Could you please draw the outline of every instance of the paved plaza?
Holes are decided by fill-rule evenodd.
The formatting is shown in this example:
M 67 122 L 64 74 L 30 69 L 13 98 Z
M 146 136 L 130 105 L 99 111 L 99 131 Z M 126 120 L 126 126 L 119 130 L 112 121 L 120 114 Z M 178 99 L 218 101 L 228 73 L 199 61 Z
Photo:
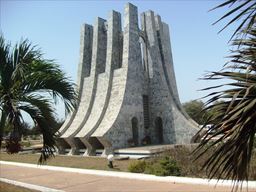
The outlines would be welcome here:
M 90 170 L 86 173 L 67 172 L 63 170 L 68 169 L 65 168 L 61 171 L 57 171 L 59 167 L 55 170 L 43 169 L 34 165 L 28 166 L 24 166 L 12 164 L 5 163 L 1 162 L 0 167 L 0 177 L 6 179 L 39 186 L 44 187 L 43 191 L 50 191 L 50 189 L 54 189 L 59 191 L 76 192 L 119 192 L 182 192 L 186 191 L 193 192 L 230 192 L 232 188 L 228 187 L 222 187 L 220 186 L 216 187 L 212 185 L 186 184 L 158 180 L 159 181 L 150 181 L 136 178 L 140 174 L 125 173 L 117 173 L 108 171 L 98 171 L 100 173 L 110 173 L 105 176 L 97 174 L 97 171 Z M 256 188 L 250 188 L 248 192 L 255 192 Z M 127 178 L 121 178 L 121 176 L 127 174 Z M 118 178 L 118 174 L 121 175 Z

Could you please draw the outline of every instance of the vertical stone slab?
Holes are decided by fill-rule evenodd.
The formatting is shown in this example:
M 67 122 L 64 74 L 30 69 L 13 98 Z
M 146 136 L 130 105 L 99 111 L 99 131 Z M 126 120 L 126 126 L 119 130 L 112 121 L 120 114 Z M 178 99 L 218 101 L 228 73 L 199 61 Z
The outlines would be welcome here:
M 121 53 L 122 55 L 122 48 L 121 25 L 121 15 L 120 13 L 115 11 L 111 11 L 108 21 L 108 28 L 107 37 L 108 35 L 107 44 L 107 50 L 106 69 L 106 73 L 109 74 L 113 72 L 113 70 L 118 68 L 122 65 L 120 63 L 122 58 Z
M 106 111 L 107 106 L 109 101 L 112 84 L 112 76 L 113 70 L 118 68 L 120 65 L 120 54 L 121 48 L 120 50 L 121 44 L 120 40 L 121 28 L 121 16 L 119 12 L 111 11 L 108 21 L 107 40 L 107 49 L 106 68 L 105 73 L 99 74 L 97 81 L 97 88 L 95 96 L 95 101 L 94 101 L 90 116 L 85 124 L 75 137 L 79 137 L 80 139 L 85 145 L 88 144 L 88 137 L 93 133 L 100 123 Z M 92 152 L 86 151 L 86 154 L 90 154 Z M 86 147 L 89 149 L 93 150 L 92 148 Z
M 101 123 L 92 136 L 97 137 L 104 146 L 103 156 L 109 154 L 113 148 L 118 148 L 128 146 L 127 142 L 132 136 L 132 127 L 131 118 L 136 117 L 140 123 L 138 126 L 140 130 L 139 136 L 141 136 L 141 128 L 143 128 L 143 116 L 142 95 L 143 73 L 139 37 L 138 18 L 137 7 L 131 4 L 127 4 L 125 8 L 124 21 L 123 41 L 123 45 L 122 68 L 114 70 L 113 79 L 109 104 L 104 117 Z
M 106 49 L 107 43 L 106 45 L 107 39 L 107 29 L 105 24 L 106 20 L 103 19 L 98 17 L 96 20 L 96 26 L 93 28 L 97 29 L 94 31 L 93 40 L 93 46 L 92 59 L 91 72 L 91 76 L 94 76 L 104 72 L 105 71 L 106 55 Z
M 92 51 L 93 33 L 93 28 L 91 25 L 85 24 L 81 26 L 80 45 L 80 61 L 78 66 L 77 85 L 81 90 L 82 87 L 83 79 L 90 76 L 91 65 L 92 57 Z
M 169 28 L 168 24 L 161 22 L 160 16 L 157 16 L 156 19 L 158 22 L 156 23 L 161 23 L 161 25 L 159 25 L 159 29 L 161 41 L 163 46 L 163 54 L 165 61 L 165 65 L 168 77 L 169 83 L 168 83 L 172 92 L 173 99 L 178 108 L 181 112 L 193 125 L 197 127 L 198 126 L 196 122 L 190 118 L 183 108 L 180 102 L 177 86 L 174 68 L 172 55 L 171 44 Z
M 148 10 L 145 14 L 145 22 L 144 22 L 146 33 L 148 65 L 150 71 L 149 76 L 149 94 L 150 116 L 150 122 L 151 134 L 153 143 L 159 143 L 160 141 L 158 137 L 159 133 L 163 135 L 163 139 L 161 139 L 163 143 L 175 143 L 175 136 L 173 122 L 172 110 L 171 106 L 173 101 L 172 101 L 167 83 L 165 76 L 165 71 L 163 63 L 164 61 L 161 52 L 161 45 L 159 41 L 159 36 L 156 23 L 155 18 L 154 12 Z M 161 117 L 162 124 L 162 131 L 157 129 L 158 126 L 156 124 Z
M 127 93 L 125 98 L 125 102 L 124 104 L 129 107 L 134 105 L 135 104 L 131 102 L 135 102 L 138 98 L 136 97 L 142 97 L 142 87 L 144 75 L 143 74 L 143 67 L 142 63 L 141 50 L 139 38 L 139 34 L 140 32 L 138 24 L 138 12 L 137 7 L 131 4 L 127 4 L 126 8 L 125 9 L 125 19 L 125 27 L 124 36 L 124 43 L 123 48 L 124 46 L 123 55 L 123 66 L 121 67 L 128 67 L 127 76 L 127 83 L 126 88 L 128 92 Z
M 169 91 L 171 95 L 171 98 L 176 106 L 180 110 L 186 115 L 185 111 L 182 108 L 179 98 L 176 82 L 172 57 L 172 56 L 169 33 L 169 28 L 167 24 L 162 23 L 160 15 L 156 15 L 155 18 L 156 27 L 157 31 L 157 36 L 160 52 L 163 69 L 164 74 L 163 74 L 167 83 Z
M 90 75 L 89 77 L 84 78 L 83 89 L 81 97 L 81 101 L 78 108 L 76 117 L 75 117 L 67 131 L 60 137 L 65 139 L 70 146 L 72 147 L 72 151 L 75 153 L 77 147 L 76 142 L 74 139 L 74 135 L 78 133 L 85 123 L 90 115 L 92 106 L 94 101 L 97 83 L 97 78 L 98 74 L 105 71 L 106 53 L 106 46 L 107 38 L 105 24 L 105 20 L 97 17 L 94 27 L 93 36 L 92 57 Z
M 147 54 L 146 52 L 147 58 L 147 64 L 149 76 L 149 78 L 153 79 L 155 74 L 154 74 L 157 69 L 155 65 L 157 65 L 156 60 L 157 62 L 158 55 L 156 54 L 160 53 L 158 51 L 154 53 L 154 55 L 153 56 L 151 52 L 150 54 L 150 50 L 154 49 L 158 50 L 157 41 L 156 31 L 154 17 L 154 12 L 152 11 L 148 11 L 144 13 L 143 12 L 141 17 L 142 19 L 142 27 L 145 31 L 146 36 L 146 40 Z
M 155 15 L 156 27 L 158 31 L 158 38 L 162 48 L 161 53 L 162 51 L 162 59 L 165 75 L 169 89 L 173 98 L 178 107 L 179 106 L 181 105 L 179 99 L 175 76 L 173 63 L 172 56 L 170 40 L 169 33 L 169 29 L 168 25 L 161 22 L 161 18 L 158 14 L 156 17 Z
M 171 43 L 170 38 L 169 27 L 166 23 L 162 23 L 163 29 L 163 40 L 165 48 L 164 50 L 165 50 L 166 57 L 170 56 L 169 57 L 167 61 L 169 61 L 166 63 L 168 68 L 170 69 L 171 75 L 172 86 L 174 94 L 176 101 L 180 103 L 176 80 L 174 68 L 172 54 Z M 169 63 L 169 67 L 168 65 Z
M 128 56 L 128 63 L 127 82 L 126 86 L 125 97 L 123 103 L 122 111 L 120 113 L 120 121 L 117 125 L 124 127 L 124 131 L 126 135 L 126 139 L 123 145 L 128 147 L 128 141 L 132 138 L 138 141 L 134 142 L 140 144 L 145 135 L 144 125 L 143 106 L 143 97 L 144 73 L 140 41 L 140 33 L 138 17 L 138 10 L 136 6 L 131 4 L 128 5 L 129 9 L 129 31 L 127 34 L 127 40 L 129 49 Z M 132 123 L 132 119 L 137 119 L 138 123 L 136 126 L 138 128 L 137 135 L 137 139 L 134 138 Z M 122 116 L 126 117 L 126 121 L 122 120 Z M 123 52 L 123 57 L 127 53 Z M 116 144 L 113 148 L 117 148 Z M 123 59 L 124 64 L 126 59 Z
M 153 92 L 158 92 L 158 94 L 153 94 L 153 99 L 154 113 L 155 117 L 160 116 L 163 121 L 163 134 L 165 143 L 190 143 L 189 137 L 190 139 L 196 132 L 195 127 L 186 116 L 181 106 L 179 101 L 178 94 L 176 86 L 176 82 L 174 74 L 173 67 L 172 66 L 172 71 L 169 69 L 170 65 L 168 67 L 167 62 L 170 64 L 171 60 L 168 55 L 167 51 L 170 51 L 170 47 L 168 47 L 168 39 L 164 39 L 165 36 L 162 29 L 162 23 L 160 17 L 156 16 L 152 22 L 152 13 L 148 23 L 148 24 L 152 26 L 153 31 L 152 32 L 149 26 L 148 36 L 149 44 L 151 44 L 149 47 L 151 58 L 155 58 L 154 63 L 157 63 L 158 69 L 155 68 L 153 63 L 153 69 L 156 75 L 153 75 L 153 83 L 151 83 Z M 157 137 L 157 132 L 155 132 L 153 137 Z M 156 107 L 158 102 L 160 106 Z M 164 102 L 166 106 L 161 105 Z M 160 53 L 156 55 L 157 51 Z M 157 88 L 161 86 L 161 89 Z M 154 20 L 155 22 L 155 28 L 154 25 Z M 159 85 L 156 87 L 157 83 Z M 154 127 L 154 124 L 151 125 Z M 154 119 L 151 120 L 154 121 Z
M 82 91 L 84 78 L 89 76 L 90 74 L 91 65 L 92 53 L 92 48 L 93 32 L 93 28 L 91 25 L 86 24 L 82 25 L 80 35 L 80 58 L 78 67 L 77 78 L 77 85 L 78 99 L 80 103 L 81 93 Z M 63 134 L 68 128 L 72 122 L 76 114 L 76 109 L 72 114 L 68 116 L 68 117 L 62 126 L 59 130 L 60 134 Z
M 136 57 L 138 50 L 139 46 L 137 45 L 139 40 L 139 37 L 138 32 L 139 34 L 138 27 L 138 16 L 137 7 L 129 3 L 125 6 L 124 20 L 124 24 L 123 41 L 123 60 L 122 67 L 127 68 L 129 63 L 130 65 L 132 60 L 133 62 L 135 57 L 136 58 L 138 57 Z M 132 54 L 134 53 L 135 55 Z
M 144 74 L 145 78 L 148 78 L 149 74 L 148 75 L 149 69 L 148 71 L 147 52 L 147 48 L 146 39 L 145 20 L 145 15 L 143 12 L 140 16 L 141 24 L 140 36 L 141 50 L 143 52 L 141 52 L 143 60 L 142 63 L 143 61 L 143 66 Z

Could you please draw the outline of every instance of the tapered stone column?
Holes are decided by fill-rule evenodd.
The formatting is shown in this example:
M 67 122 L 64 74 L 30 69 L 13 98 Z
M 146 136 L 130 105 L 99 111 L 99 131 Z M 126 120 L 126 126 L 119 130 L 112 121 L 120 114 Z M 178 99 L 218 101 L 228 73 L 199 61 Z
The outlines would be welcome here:
M 123 41 L 122 68 L 114 70 L 113 77 L 113 81 L 111 90 L 111 94 L 107 110 L 99 126 L 92 135 L 93 137 L 97 137 L 100 142 L 104 145 L 105 149 L 103 155 L 107 155 L 116 148 L 128 146 L 128 140 L 133 137 L 131 119 L 135 118 L 141 123 L 137 125 L 137 130 L 138 141 L 140 141 L 143 135 L 143 108 L 142 97 L 143 71 L 139 38 L 138 16 L 137 7 L 131 4 L 125 5 L 124 22 Z
M 68 129 L 61 137 L 65 139 L 73 148 L 72 153 L 74 154 L 78 148 L 77 141 L 73 137 L 79 132 L 86 122 L 91 112 L 92 107 L 94 102 L 96 90 L 97 90 L 97 80 L 98 74 L 102 73 L 105 69 L 106 55 L 106 47 L 107 37 L 105 25 L 105 19 L 97 18 L 95 23 L 93 35 L 92 58 L 90 72 L 90 76 L 84 78 L 83 87 L 81 95 L 81 100 L 77 112 L 76 116 L 70 125 Z M 83 72 L 88 74 L 88 70 Z
M 121 62 L 120 53 L 122 49 L 121 36 L 121 17 L 120 13 L 113 11 L 110 14 L 107 25 L 107 50 L 106 63 L 105 72 L 98 75 L 97 80 L 97 88 L 94 101 L 90 115 L 87 120 L 82 129 L 77 133 L 75 137 L 79 138 L 85 145 L 89 143 L 89 138 L 96 129 L 101 122 L 103 117 L 105 114 L 108 104 L 111 92 L 112 83 L 113 77 L 113 70 L 119 68 Z M 89 150 L 95 151 L 94 147 L 92 142 L 87 148 L 86 155 L 91 153 Z

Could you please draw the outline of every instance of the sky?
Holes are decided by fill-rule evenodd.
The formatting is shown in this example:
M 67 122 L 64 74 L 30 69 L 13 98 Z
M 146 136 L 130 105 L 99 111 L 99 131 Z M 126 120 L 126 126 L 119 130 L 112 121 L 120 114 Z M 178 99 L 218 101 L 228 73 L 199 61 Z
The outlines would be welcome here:
M 218 31 L 224 26 L 225 22 L 220 23 L 216 25 L 211 25 L 228 11 L 226 8 L 208 12 L 208 11 L 222 2 L 218 0 L 154 0 L 127 1 L 121 0 L 112 1 L 104 0 L 84 1 L 58 0 L 51 1 L 41 0 L 0 0 L 0 31 L 4 35 L 5 39 L 13 43 L 19 42 L 21 38 L 28 38 L 33 44 L 38 46 L 43 51 L 45 59 L 54 59 L 72 81 L 76 82 L 79 56 L 80 27 L 85 23 L 93 25 L 96 17 L 107 19 L 109 11 L 114 10 L 119 11 L 123 17 L 125 3 L 129 2 L 137 6 L 140 15 L 143 11 L 151 10 L 160 15 L 162 20 L 169 25 L 175 73 L 179 95 L 182 103 L 201 98 L 208 93 L 199 90 L 212 85 L 214 83 L 200 79 L 209 71 L 216 71 L 220 70 L 227 60 L 226 56 L 228 56 L 230 47 L 228 43 L 234 29 L 234 25 L 218 35 Z M 59 111 L 60 117 L 64 117 L 63 106 L 56 109 Z

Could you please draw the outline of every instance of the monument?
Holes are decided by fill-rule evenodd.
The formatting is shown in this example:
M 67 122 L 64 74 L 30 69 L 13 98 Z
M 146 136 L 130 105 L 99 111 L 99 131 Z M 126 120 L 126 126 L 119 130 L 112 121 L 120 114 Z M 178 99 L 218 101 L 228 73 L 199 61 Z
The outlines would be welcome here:
M 161 21 L 161 17 L 152 11 L 148 11 L 141 14 L 141 28 L 139 25 L 137 7 L 129 3 L 125 6 L 124 17 L 124 24 L 122 30 L 121 18 L 121 14 L 115 11 L 111 12 L 107 20 L 100 18 L 96 19 L 94 26 L 84 24 L 81 31 L 80 60 L 78 71 L 79 105 L 76 111 L 68 117 L 63 125 L 60 129 L 60 137 L 58 141 L 59 151 L 61 154 L 66 149 L 70 149 L 68 154 L 78 154 L 81 149 L 85 150 L 84 155 L 95 155 L 96 149 L 103 149 L 103 156 L 112 153 L 114 149 L 151 144 L 186 144 L 191 143 L 193 137 L 198 130 L 196 124 L 184 111 L 179 100 L 174 71 L 172 57 L 168 25 Z

